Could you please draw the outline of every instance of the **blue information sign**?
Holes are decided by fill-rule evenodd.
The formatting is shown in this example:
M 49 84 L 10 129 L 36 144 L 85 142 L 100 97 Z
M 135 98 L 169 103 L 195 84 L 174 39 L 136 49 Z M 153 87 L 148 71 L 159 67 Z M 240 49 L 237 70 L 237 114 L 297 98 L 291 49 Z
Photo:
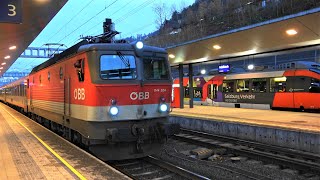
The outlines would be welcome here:
M 22 23 L 22 0 L 0 0 L 0 24 L 1 22 L 14 23 Z
M 225 64 L 223 65 L 219 65 L 218 70 L 221 74 L 222 73 L 229 72 L 230 70 L 230 65 L 229 64 Z

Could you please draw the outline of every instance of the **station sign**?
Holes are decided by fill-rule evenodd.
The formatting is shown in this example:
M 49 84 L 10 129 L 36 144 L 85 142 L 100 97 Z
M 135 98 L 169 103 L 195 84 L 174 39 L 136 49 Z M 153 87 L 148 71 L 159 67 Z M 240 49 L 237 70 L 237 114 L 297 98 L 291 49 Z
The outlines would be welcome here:
M 0 0 L 0 23 L 22 23 L 22 0 Z
M 225 64 L 223 65 L 219 65 L 218 70 L 219 73 L 225 73 L 230 71 L 230 64 Z

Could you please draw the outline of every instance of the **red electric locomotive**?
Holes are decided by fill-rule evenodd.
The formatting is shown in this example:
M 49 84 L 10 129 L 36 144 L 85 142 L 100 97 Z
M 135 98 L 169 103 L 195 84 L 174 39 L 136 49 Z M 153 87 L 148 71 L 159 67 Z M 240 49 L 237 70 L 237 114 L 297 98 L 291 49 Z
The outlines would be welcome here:
M 256 72 L 221 74 L 210 76 L 198 77 L 194 77 L 193 88 L 194 86 L 194 104 L 221 106 L 243 108 L 271 109 L 279 108 L 307 110 L 320 110 L 320 64 L 311 62 L 298 62 L 300 61 L 291 63 L 288 69 L 280 70 Z M 173 85 L 174 93 L 172 107 L 179 107 L 180 95 L 179 79 L 175 79 Z M 189 100 L 187 83 L 189 85 L 188 78 L 184 78 L 183 84 L 186 104 Z
M 21 96 L 26 98 L 25 104 L 14 104 L 22 109 L 34 119 L 73 142 L 83 145 L 98 157 L 104 160 L 117 160 L 143 157 L 158 152 L 165 141 L 166 137 L 178 131 L 178 126 L 167 122 L 170 106 L 172 79 L 166 51 L 161 48 L 145 46 L 140 42 L 130 44 L 126 43 L 110 43 L 112 36 L 93 37 L 83 41 L 34 68 L 29 76 L 25 78 L 25 85 L 21 88 L 25 89 L 25 93 L 17 95 L 12 90 L 18 86 L 7 85 L 3 89 L 2 100 L 9 103 L 8 98 Z M 21 86 L 21 82 L 15 85 Z

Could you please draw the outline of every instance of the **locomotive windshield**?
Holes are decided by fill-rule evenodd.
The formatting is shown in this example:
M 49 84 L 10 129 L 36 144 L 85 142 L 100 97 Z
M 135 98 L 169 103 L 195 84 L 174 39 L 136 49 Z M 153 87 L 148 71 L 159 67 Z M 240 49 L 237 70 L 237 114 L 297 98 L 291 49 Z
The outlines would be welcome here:
M 136 64 L 135 57 L 131 55 L 124 55 L 120 52 L 116 52 L 118 53 L 115 55 L 102 55 L 100 59 L 100 75 L 102 79 L 136 79 L 137 75 L 136 70 Z
M 164 58 L 144 58 L 143 60 L 144 78 L 148 80 L 165 80 L 169 79 L 169 73 L 168 66 Z

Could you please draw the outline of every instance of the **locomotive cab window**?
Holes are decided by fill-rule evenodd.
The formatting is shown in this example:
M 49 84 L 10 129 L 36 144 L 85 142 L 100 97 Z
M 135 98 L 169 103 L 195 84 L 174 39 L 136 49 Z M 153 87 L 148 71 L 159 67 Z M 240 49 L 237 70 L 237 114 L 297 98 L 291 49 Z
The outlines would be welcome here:
M 143 62 L 144 78 L 150 80 L 167 80 L 169 77 L 169 73 L 168 66 L 164 58 L 145 58 L 144 57 Z
M 131 55 L 124 55 L 120 52 L 119 52 L 115 55 L 102 55 L 100 59 L 100 75 L 102 79 L 135 79 L 137 78 L 135 57 Z

